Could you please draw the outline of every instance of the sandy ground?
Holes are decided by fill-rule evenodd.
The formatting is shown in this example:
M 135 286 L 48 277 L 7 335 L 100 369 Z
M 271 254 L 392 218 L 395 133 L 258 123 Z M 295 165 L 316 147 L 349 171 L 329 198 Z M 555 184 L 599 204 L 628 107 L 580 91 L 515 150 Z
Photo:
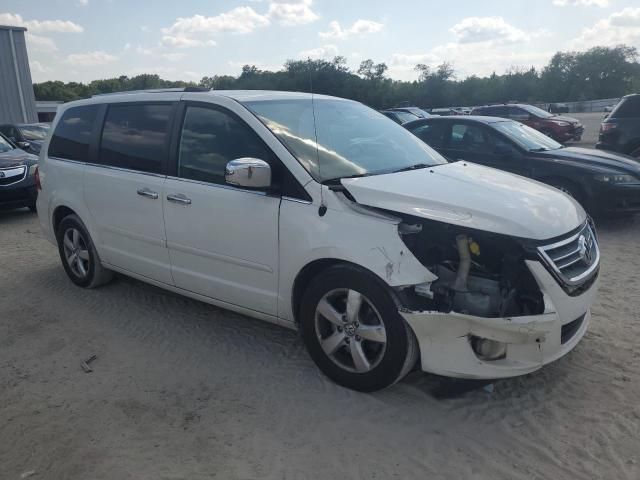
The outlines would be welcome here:
M 328 479 L 333 478 L 392 479 L 640 479 L 640 320 L 639 297 L 640 217 L 608 222 L 599 226 L 603 255 L 601 293 L 593 310 L 593 322 L 583 341 L 570 355 L 530 376 L 496 382 L 492 392 L 480 388 L 449 399 L 434 395 L 455 384 L 416 371 L 394 388 L 367 396 L 337 387 L 318 373 L 294 332 L 192 301 L 123 277 L 100 290 L 78 290 L 65 276 L 54 248 L 42 238 L 35 216 L 26 211 L 0 214 L 0 479 L 15 479 L 35 471 L 29 478 L 60 479 Z M 94 373 L 83 373 L 79 363 L 95 353 Z

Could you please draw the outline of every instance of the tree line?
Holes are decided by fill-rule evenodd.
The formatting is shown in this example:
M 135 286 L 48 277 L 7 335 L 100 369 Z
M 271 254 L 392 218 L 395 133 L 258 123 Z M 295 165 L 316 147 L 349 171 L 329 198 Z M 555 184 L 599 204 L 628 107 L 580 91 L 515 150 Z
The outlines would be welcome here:
M 356 71 L 349 69 L 344 57 L 338 56 L 331 60 L 288 60 L 280 71 L 261 70 L 254 65 L 244 65 L 239 76 L 221 75 L 205 76 L 199 82 L 169 81 L 151 73 L 132 77 L 124 76 L 87 83 L 51 81 L 33 84 L 36 100 L 60 100 L 67 101 L 89 97 L 96 94 L 143 89 L 196 86 L 217 89 L 255 89 L 301 91 L 332 95 L 357 100 L 376 108 L 386 108 L 403 104 L 417 105 L 423 107 L 466 106 L 513 101 L 536 103 L 582 101 L 605 98 L 616 98 L 632 92 L 640 92 L 640 67 L 637 48 L 621 45 L 614 47 L 596 47 L 584 52 L 557 52 L 543 69 L 513 67 L 499 75 L 495 73 L 486 77 L 473 76 L 457 79 L 454 65 L 445 62 L 434 68 L 424 64 L 414 66 L 419 78 L 414 81 L 393 80 L 387 77 L 388 66 L 384 63 L 377 63 L 370 59 L 364 60 Z

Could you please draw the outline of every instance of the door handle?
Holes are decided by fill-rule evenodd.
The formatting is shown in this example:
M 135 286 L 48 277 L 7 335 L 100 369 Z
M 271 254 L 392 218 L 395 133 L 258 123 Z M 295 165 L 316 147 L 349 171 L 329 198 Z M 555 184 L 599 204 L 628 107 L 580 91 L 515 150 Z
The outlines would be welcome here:
M 153 199 L 158 199 L 159 196 L 157 192 L 151 191 L 150 189 L 146 188 L 141 188 L 143 189 L 138 189 L 137 192 L 138 195 Z
M 178 203 L 186 205 L 189 205 L 193 202 L 189 198 L 182 194 L 173 194 L 167 196 L 167 200 L 171 202 Z

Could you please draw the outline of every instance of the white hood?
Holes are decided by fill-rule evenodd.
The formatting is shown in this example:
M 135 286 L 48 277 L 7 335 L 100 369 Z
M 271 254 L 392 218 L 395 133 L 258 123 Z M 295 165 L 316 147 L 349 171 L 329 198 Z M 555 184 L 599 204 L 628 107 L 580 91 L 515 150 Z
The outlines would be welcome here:
M 366 177 L 341 179 L 341 182 L 358 203 L 369 206 L 481 230 L 537 240 L 543 240 L 565 234 L 581 225 L 587 217 L 581 206 L 570 197 L 551 187 L 513 174 L 467 162 L 456 162 L 430 168 Z

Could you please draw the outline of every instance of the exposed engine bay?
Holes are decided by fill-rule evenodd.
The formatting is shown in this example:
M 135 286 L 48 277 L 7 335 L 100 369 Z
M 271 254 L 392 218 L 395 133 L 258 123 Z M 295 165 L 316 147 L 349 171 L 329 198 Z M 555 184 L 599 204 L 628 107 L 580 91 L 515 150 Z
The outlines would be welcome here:
M 413 309 L 454 312 L 485 317 L 503 317 L 539 314 L 544 312 L 544 297 L 524 260 L 533 256 L 520 239 L 488 232 L 466 228 L 426 219 L 405 216 L 399 227 L 399 232 L 404 242 L 418 260 L 439 278 L 434 282 L 404 289 L 400 292 L 407 306 Z

